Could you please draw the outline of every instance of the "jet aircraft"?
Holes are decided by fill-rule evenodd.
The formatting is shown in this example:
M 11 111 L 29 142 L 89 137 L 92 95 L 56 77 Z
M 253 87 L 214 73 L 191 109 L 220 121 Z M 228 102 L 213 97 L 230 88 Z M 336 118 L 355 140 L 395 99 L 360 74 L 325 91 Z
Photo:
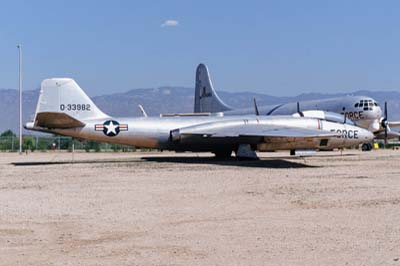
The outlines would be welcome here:
M 207 151 L 215 153 L 218 157 L 229 157 L 234 150 L 237 157 L 256 158 L 256 151 L 306 149 L 317 149 L 322 148 L 329 149 L 353 146 L 372 141 L 373 135 L 367 130 L 350 124 L 333 122 L 318 118 L 296 117 L 291 116 L 241 115 L 224 116 L 220 114 L 208 114 L 162 115 L 155 117 L 116 118 L 103 113 L 84 92 L 74 80 L 69 78 L 53 78 L 44 80 L 41 84 L 41 88 L 34 120 L 25 125 L 26 129 L 74 137 L 75 138 L 165 150 L 182 151 Z
M 316 117 L 338 122 L 348 119 L 352 120 L 354 124 L 375 133 L 375 137 L 383 139 L 392 138 L 398 138 L 400 134 L 396 132 L 390 131 L 390 126 L 400 126 L 400 122 L 389 122 L 387 118 L 387 106 L 385 102 L 385 110 L 383 113 L 378 103 L 374 99 L 364 96 L 348 96 L 324 99 L 288 103 L 264 106 L 257 106 L 255 102 L 254 108 L 248 108 L 236 109 L 223 102 L 217 94 L 213 86 L 207 66 L 203 64 L 199 64 L 196 71 L 195 95 L 194 108 L 194 113 L 211 113 L 222 112 L 226 115 L 238 115 L 253 114 L 257 112 L 261 115 L 289 115 L 299 113 L 299 106 L 301 106 L 302 114 L 309 117 Z M 367 144 L 368 148 L 372 148 L 371 144 Z M 324 112 L 316 112 L 317 110 Z

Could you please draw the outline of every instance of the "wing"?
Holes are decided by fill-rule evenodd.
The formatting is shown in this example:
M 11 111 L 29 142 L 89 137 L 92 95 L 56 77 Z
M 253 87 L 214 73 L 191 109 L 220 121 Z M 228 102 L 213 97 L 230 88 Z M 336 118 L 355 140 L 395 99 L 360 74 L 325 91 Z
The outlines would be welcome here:
M 400 121 L 388 121 L 389 128 L 390 127 L 400 127 Z
M 387 132 L 387 139 L 398 139 L 400 137 L 400 133 L 399 132 L 391 131 L 391 130 Z M 384 140 L 385 138 L 385 132 L 383 131 L 376 133 L 375 136 L 376 139 L 380 139 Z
M 280 138 L 327 138 L 340 136 L 338 134 L 333 132 L 322 130 L 302 128 L 295 127 L 281 126 L 275 126 L 257 125 L 251 124 L 253 125 L 237 125 L 222 127 L 217 127 L 215 128 L 211 127 L 207 128 L 201 127 L 190 127 L 179 129 L 173 132 L 173 137 L 186 136 L 202 136 L 218 138 L 228 137 L 232 138 L 245 137 L 257 137 Z

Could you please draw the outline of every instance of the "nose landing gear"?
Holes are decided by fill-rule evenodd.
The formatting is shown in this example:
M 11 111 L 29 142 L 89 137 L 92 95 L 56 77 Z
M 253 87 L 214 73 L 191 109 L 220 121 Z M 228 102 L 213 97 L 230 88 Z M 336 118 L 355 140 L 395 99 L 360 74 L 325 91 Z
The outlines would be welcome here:
M 361 150 L 364 151 L 371 151 L 373 147 L 371 143 L 364 143 L 363 145 L 362 143 Z

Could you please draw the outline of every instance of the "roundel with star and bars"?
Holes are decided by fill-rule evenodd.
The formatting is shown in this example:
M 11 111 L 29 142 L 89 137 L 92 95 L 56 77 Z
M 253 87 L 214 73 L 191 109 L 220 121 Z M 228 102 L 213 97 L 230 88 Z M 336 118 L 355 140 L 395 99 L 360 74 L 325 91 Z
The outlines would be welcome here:
M 128 125 L 126 124 L 120 124 L 118 121 L 114 120 L 108 120 L 101 124 L 96 124 L 95 127 L 95 131 L 103 131 L 104 134 L 109 137 L 113 137 L 118 135 L 121 131 L 128 131 Z

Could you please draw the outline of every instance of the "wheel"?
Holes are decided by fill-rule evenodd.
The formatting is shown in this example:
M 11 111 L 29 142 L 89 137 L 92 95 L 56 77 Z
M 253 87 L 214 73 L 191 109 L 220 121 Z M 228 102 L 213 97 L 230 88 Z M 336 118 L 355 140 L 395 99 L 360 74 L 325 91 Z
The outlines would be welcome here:
M 364 151 L 371 151 L 372 149 L 372 144 L 368 143 L 364 143 L 363 145 L 362 143 L 361 150 Z
M 231 158 L 232 151 L 229 151 L 224 150 L 220 151 L 216 151 L 212 152 L 214 153 L 216 158 L 221 159 L 227 159 Z

